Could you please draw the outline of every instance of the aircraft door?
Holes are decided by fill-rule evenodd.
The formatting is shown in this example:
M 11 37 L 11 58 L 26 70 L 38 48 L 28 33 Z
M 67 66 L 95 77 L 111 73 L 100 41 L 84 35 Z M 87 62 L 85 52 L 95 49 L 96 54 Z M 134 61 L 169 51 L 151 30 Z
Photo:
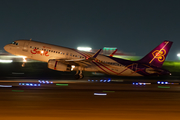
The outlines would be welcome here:
M 29 57 L 30 53 L 31 52 L 27 52 L 29 51 L 29 47 L 28 49 L 30 41 L 25 41 L 23 46 L 22 49 L 22 55 Z
M 70 59 L 70 53 L 68 52 L 65 53 L 66 59 Z
M 28 48 L 30 41 L 25 41 L 27 42 L 24 42 L 23 50 L 24 52 L 28 52 Z
M 138 69 L 138 64 L 136 63 L 135 62 L 132 66 L 132 70 L 135 71 Z

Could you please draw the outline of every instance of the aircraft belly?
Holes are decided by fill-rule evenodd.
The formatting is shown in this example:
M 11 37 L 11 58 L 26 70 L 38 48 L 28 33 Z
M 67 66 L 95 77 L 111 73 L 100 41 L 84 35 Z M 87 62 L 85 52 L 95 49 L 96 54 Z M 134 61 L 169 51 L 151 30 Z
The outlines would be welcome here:
M 104 66 L 100 66 L 98 69 L 99 71 L 105 73 L 106 74 L 120 76 L 142 76 L 142 75 L 130 69 L 125 67 L 122 67 L 118 68 L 120 67 L 115 67 L 111 68 L 107 66 L 102 67 Z

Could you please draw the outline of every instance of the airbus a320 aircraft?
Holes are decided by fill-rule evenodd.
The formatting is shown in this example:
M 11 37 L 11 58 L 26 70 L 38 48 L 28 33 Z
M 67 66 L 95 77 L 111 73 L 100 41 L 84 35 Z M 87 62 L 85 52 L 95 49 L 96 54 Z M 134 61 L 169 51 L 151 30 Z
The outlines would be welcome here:
M 12 54 L 19 56 L 24 56 L 27 58 L 45 62 L 47 62 L 48 66 L 48 68 L 59 71 L 76 71 L 75 78 L 77 79 L 81 78 L 80 79 L 84 77 L 82 71 L 100 72 L 103 73 L 111 75 L 124 76 L 137 76 L 166 75 L 170 75 L 170 72 L 166 70 L 161 68 L 166 57 L 173 42 L 169 41 L 165 41 L 163 42 L 144 57 L 140 60 L 136 61 L 131 61 L 118 58 L 112 57 L 112 55 L 108 56 L 100 54 L 101 49 L 99 50 L 94 54 L 77 50 L 75 49 L 59 46 L 54 45 L 40 42 L 29 40 L 17 40 L 9 44 L 7 44 L 4 48 L 6 51 Z

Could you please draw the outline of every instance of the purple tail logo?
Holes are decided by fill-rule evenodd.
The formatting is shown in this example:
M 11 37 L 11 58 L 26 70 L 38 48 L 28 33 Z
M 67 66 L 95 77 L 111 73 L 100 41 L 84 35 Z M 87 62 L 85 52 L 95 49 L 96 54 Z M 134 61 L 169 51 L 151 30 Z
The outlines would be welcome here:
M 139 61 L 139 62 L 150 65 L 157 67 L 162 67 L 163 62 L 164 62 L 169 51 L 173 42 L 169 41 L 165 41 L 163 42 L 154 49 L 144 57 L 140 60 Z
M 158 59 L 159 62 L 164 62 L 166 53 L 166 50 L 164 49 L 160 50 L 155 50 L 152 54 L 155 59 Z M 149 62 L 150 63 L 151 63 L 153 59 Z

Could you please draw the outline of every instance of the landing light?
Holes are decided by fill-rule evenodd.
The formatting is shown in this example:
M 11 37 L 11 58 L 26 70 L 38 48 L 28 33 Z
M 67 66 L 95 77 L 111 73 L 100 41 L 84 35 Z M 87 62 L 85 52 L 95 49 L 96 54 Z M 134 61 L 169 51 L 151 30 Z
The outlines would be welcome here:
M 75 67 L 75 65 L 72 65 L 71 68 L 71 72 Z
M 27 62 L 26 57 L 23 57 L 23 62 Z

